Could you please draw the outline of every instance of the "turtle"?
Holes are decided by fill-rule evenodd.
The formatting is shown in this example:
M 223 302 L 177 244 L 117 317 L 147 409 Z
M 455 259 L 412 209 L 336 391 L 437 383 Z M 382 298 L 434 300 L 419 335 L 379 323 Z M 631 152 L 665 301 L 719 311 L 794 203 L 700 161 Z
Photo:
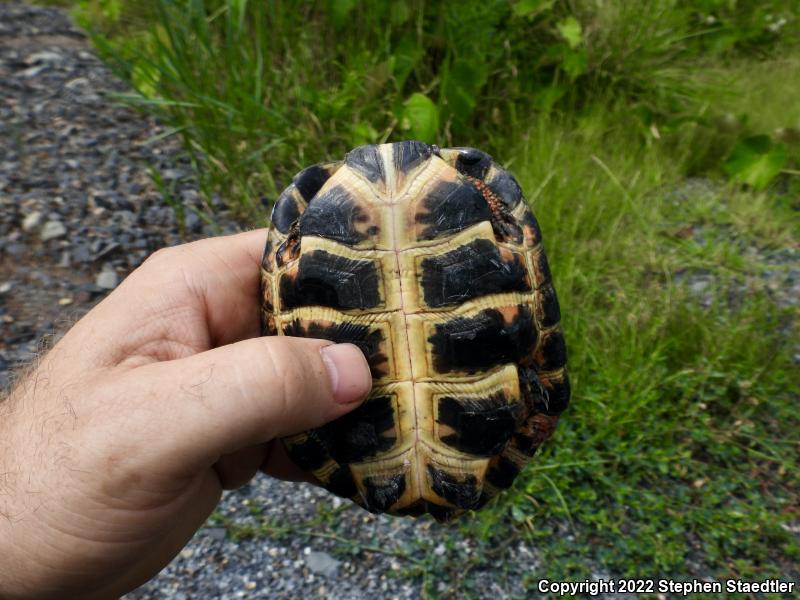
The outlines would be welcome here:
M 339 161 L 316 164 L 299 172 L 273 205 L 261 267 L 261 334 L 310 337 L 357 345 L 367 358 L 374 384 L 366 401 L 352 412 L 324 426 L 282 439 L 290 459 L 335 495 L 350 499 L 372 513 L 418 516 L 428 514 L 442 522 L 479 507 L 508 487 L 555 427 L 570 398 L 566 346 L 560 323 L 561 314 L 538 224 L 515 177 L 484 152 L 468 147 L 441 148 L 417 140 L 358 146 Z

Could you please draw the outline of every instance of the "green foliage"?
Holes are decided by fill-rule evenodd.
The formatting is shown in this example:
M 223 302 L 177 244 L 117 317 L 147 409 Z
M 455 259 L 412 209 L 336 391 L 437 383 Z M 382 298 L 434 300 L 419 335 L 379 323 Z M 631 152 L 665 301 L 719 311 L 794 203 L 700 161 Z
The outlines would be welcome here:
M 780 143 L 774 143 L 768 135 L 758 135 L 745 138 L 735 145 L 730 155 L 723 165 L 723 170 L 735 179 L 748 184 L 759 190 L 764 189 L 780 173 L 786 162 L 786 146 Z
M 436 105 L 426 95 L 419 93 L 414 93 L 405 103 L 400 125 L 401 129 L 407 132 L 409 138 L 416 139 L 430 143 L 435 140 L 439 122 L 439 111 Z
M 693 27 L 706 32 L 699 41 L 704 49 L 715 53 L 750 52 L 767 54 L 786 44 L 796 44 L 800 38 L 800 11 L 795 3 L 778 0 L 688 0 L 680 3 L 691 13 Z
M 273 197 L 291 174 L 307 163 L 339 155 L 355 144 L 416 137 L 446 145 L 477 142 L 492 153 L 507 146 L 507 133 L 524 127 L 533 113 L 572 112 L 609 96 L 626 102 L 639 121 L 637 128 L 645 139 L 703 119 L 709 111 L 708 98 L 721 94 L 720 86 L 697 74 L 698 60 L 756 46 L 765 53 L 794 42 L 798 13 L 769 3 L 659 0 L 642 4 L 617 0 L 602 3 L 541 0 L 428 3 L 421 0 L 360 4 L 347 0 L 294 3 L 265 3 L 236 0 L 79 0 L 75 12 L 83 24 L 95 30 L 95 42 L 138 93 L 124 99 L 156 113 L 180 135 L 200 172 L 207 195 L 217 190 L 243 213 L 254 213 L 262 195 Z M 731 149 L 729 145 L 710 153 L 700 168 L 716 167 Z M 767 28 L 769 35 L 755 35 L 757 27 Z M 780 27 L 770 25 L 772 17 L 782 19 Z M 733 43 L 718 41 L 735 33 Z

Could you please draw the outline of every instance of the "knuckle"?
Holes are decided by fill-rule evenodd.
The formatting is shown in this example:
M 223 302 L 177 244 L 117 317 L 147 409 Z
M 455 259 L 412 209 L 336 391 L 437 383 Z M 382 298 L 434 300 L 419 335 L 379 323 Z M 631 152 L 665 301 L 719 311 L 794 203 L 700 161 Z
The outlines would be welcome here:
M 142 264 L 143 267 L 151 267 L 155 265 L 171 259 L 173 257 L 176 250 L 174 247 L 164 247 L 159 249 L 158 249 L 149 255 Z
M 269 388 L 266 392 L 271 399 L 278 404 L 283 415 L 305 404 L 304 400 L 311 400 L 321 387 L 321 371 L 325 368 L 320 364 L 322 359 L 318 359 L 313 355 L 317 352 L 306 344 L 298 344 L 296 340 L 280 336 L 271 338 L 260 338 L 263 351 L 262 359 Z

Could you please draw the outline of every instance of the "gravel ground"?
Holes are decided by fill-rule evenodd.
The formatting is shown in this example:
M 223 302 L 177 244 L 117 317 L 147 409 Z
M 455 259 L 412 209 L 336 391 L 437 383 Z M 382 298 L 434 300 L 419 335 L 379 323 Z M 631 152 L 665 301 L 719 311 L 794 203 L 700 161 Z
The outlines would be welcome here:
M 0 391 L 9 387 L 13 370 L 31 359 L 40 348 L 41 340 L 64 328 L 94 305 L 155 249 L 213 234 L 191 209 L 198 206 L 198 194 L 176 144 L 164 139 L 148 142 L 163 131 L 157 123 L 112 102 L 107 95 L 125 89 L 98 60 L 82 35 L 59 9 L 0 3 L 0 332 Z M 218 512 L 157 578 L 125 597 L 129 600 L 207 598 L 418 598 L 422 594 L 423 580 L 409 572 L 422 560 L 429 566 L 448 562 L 451 574 L 478 552 L 492 555 L 485 570 L 469 573 L 474 598 L 524 597 L 523 576 L 534 577 L 543 557 L 526 545 L 499 540 L 481 544 L 457 535 L 444 536 L 438 524 L 370 515 L 315 488 L 260 477 L 239 491 L 226 493 Z M 800 290 L 797 248 L 774 256 L 775 272 L 758 275 L 780 305 L 796 305 Z M 187 208 L 184 234 L 180 234 L 173 209 L 166 207 L 147 175 L 148 166 L 159 168 Z M 708 295 L 711 275 L 687 272 L 684 276 L 701 301 Z M 445 597 L 458 597 L 460 582 L 442 580 L 431 586 Z M 217 220 L 225 232 L 237 231 L 240 226 L 220 211 Z M 262 528 L 260 535 L 242 539 L 239 534 L 249 526 Z M 699 184 L 695 181 L 675 196 L 677 202 Z

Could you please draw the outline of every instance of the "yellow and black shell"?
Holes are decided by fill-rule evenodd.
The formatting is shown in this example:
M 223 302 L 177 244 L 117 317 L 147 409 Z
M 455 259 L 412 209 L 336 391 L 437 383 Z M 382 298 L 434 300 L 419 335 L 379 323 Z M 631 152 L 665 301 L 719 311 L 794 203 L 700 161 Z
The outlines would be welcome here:
M 336 495 L 349 498 L 369 511 L 405 515 L 430 514 L 443 521 L 465 511 L 479 508 L 500 491 L 507 488 L 543 441 L 552 434 L 559 415 L 567 406 L 570 394 L 559 308 L 538 225 L 515 178 L 484 153 L 473 148 L 439 148 L 414 140 L 399 143 L 361 146 L 348 153 L 343 161 L 314 165 L 300 172 L 276 202 L 262 261 L 262 334 L 323 338 L 358 345 L 367 357 L 374 378 L 370 397 L 358 409 L 324 427 L 283 439 L 290 457 Z

